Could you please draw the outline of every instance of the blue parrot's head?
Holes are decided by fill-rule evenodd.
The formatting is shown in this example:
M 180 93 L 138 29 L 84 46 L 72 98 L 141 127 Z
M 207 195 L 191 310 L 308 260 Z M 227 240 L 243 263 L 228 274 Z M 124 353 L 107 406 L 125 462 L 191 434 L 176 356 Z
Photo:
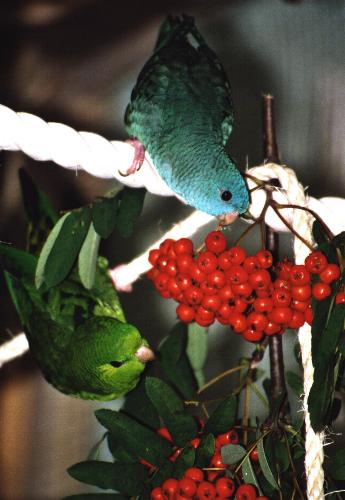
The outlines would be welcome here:
M 178 195 L 188 204 L 197 209 L 215 216 L 222 216 L 229 213 L 238 214 L 242 214 L 248 209 L 249 201 L 249 196 L 248 189 L 242 175 L 237 169 L 232 161 L 224 152 L 215 159 L 212 165 L 209 163 L 207 168 L 192 167 L 190 176 L 185 181 L 179 190 Z

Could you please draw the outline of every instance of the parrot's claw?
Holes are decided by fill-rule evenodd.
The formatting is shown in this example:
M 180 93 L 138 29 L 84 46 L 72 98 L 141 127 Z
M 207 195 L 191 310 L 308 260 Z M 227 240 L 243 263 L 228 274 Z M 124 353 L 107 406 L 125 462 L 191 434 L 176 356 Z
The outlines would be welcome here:
M 141 167 L 144 161 L 145 157 L 145 148 L 144 146 L 139 140 L 135 139 L 127 139 L 129 140 L 124 141 L 134 147 L 134 157 L 131 165 L 128 169 L 126 173 L 122 173 L 120 170 L 119 173 L 122 177 L 126 177 L 133 174 L 138 171 Z

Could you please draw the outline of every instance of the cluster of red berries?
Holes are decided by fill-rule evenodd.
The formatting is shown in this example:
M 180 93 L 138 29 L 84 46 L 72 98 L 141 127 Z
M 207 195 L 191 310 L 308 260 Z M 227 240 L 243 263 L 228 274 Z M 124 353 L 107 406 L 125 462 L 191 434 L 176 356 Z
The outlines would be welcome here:
M 255 500 L 253 499 L 269 500 L 265 496 L 257 496 L 255 487 L 249 484 L 242 484 L 237 487 L 235 481 L 231 478 L 224 475 L 228 466 L 222 462 L 221 447 L 228 444 L 239 444 L 239 436 L 235 429 L 231 429 L 227 432 L 216 436 L 215 443 L 215 450 L 208 467 L 202 469 L 195 467 L 188 468 L 181 479 L 171 478 L 165 480 L 162 485 L 155 488 L 151 492 L 151 500 L 175 500 L 192 499 L 205 500 L 233 498 L 237 500 Z M 172 443 L 172 438 L 167 428 L 158 428 L 157 433 Z M 183 449 L 175 447 L 173 454 L 169 457 L 170 461 L 174 461 Z M 197 437 L 189 442 L 195 449 L 199 446 L 201 438 Z M 252 453 L 256 451 L 255 448 L 250 455 L 251 460 L 257 460 L 257 456 Z M 200 428 L 199 435 L 202 432 L 203 422 L 200 420 Z M 146 461 L 147 466 L 151 467 Z
M 165 240 L 158 249 L 150 250 L 149 261 L 153 267 L 146 274 L 163 298 L 172 298 L 179 303 L 175 312 L 181 321 L 188 323 L 195 321 L 202 326 L 209 326 L 216 320 L 225 325 L 230 325 L 233 331 L 241 335 L 247 340 L 254 342 L 260 341 L 264 335 L 272 335 L 283 332 L 288 328 L 298 329 L 307 321 L 310 325 L 312 320 L 311 297 L 321 301 L 331 294 L 330 284 L 340 277 L 340 268 L 335 264 L 329 263 L 325 255 L 319 251 L 313 251 L 306 259 L 304 265 L 296 265 L 287 259 L 274 265 L 272 254 L 266 250 L 260 250 L 254 255 L 247 255 L 243 247 L 235 246 L 227 249 L 226 239 L 221 231 L 213 231 L 208 234 L 205 240 L 205 249 L 194 256 L 193 242 L 185 237 L 176 241 L 169 239 Z M 335 303 L 345 302 L 345 292 L 338 292 Z M 315 276 L 312 284 L 311 274 Z

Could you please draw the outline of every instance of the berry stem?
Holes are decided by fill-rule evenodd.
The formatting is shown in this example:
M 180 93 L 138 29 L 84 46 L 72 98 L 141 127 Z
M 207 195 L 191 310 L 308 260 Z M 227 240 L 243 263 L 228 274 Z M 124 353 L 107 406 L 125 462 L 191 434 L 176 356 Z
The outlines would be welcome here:
M 279 333 L 269 337 L 269 347 L 270 369 L 271 382 L 270 395 L 270 414 L 267 421 L 273 424 L 274 414 L 276 407 L 275 402 L 285 394 L 284 402 L 281 407 L 281 417 L 285 416 L 289 409 L 286 397 L 287 393 L 285 378 L 284 360 L 283 356 L 282 337 Z M 263 95 L 263 155 L 266 160 L 280 163 L 279 154 L 276 139 L 275 131 L 274 108 L 274 98 L 270 95 Z M 274 262 L 277 262 L 279 255 L 279 235 L 270 227 L 266 224 L 266 249 L 272 253 Z M 276 179 L 272 179 L 269 183 L 273 186 L 280 187 L 280 182 Z

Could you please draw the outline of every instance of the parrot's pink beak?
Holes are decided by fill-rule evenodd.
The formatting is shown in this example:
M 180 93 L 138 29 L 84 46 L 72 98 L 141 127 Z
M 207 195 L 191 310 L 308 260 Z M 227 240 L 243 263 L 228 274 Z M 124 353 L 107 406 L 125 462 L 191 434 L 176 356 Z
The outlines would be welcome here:
M 238 215 L 237 211 L 233 213 L 225 213 L 218 217 L 220 224 L 226 226 L 231 224 L 237 219 Z

